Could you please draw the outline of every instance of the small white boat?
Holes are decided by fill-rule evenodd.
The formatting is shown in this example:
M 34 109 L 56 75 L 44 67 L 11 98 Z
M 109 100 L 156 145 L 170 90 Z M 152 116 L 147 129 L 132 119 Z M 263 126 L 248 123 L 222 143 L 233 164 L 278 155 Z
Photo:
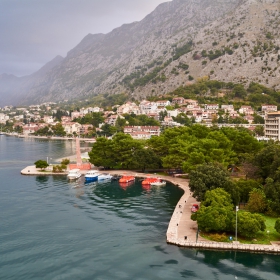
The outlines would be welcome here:
M 164 181 L 158 181 L 156 182 L 151 182 L 151 184 L 149 185 L 154 186 L 165 186 L 166 184 L 166 182 Z
M 98 177 L 98 181 L 107 180 L 111 180 L 113 176 L 107 173 L 102 173 L 104 174 L 100 174 Z
M 89 170 L 85 175 L 85 181 L 88 182 L 92 181 L 96 181 L 98 180 L 98 176 L 102 175 L 96 170 Z
M 74 180 L 79 178 L 80 177 L 81 177 L 80 169 L 73 169 L 69 171 L 67 177 L 69 180 Z

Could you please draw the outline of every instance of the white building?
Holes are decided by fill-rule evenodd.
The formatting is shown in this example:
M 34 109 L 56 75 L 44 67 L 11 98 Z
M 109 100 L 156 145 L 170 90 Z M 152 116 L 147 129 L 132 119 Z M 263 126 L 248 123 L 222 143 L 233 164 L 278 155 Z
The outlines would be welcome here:
M 219 108 L 219 104 L 205 104 L 205 109 L 208 110 L 218 110 Z
M 229 104 L 231 105 L 221 105 L 221 109 L 225 111 L 226 112 L 234 111 L 234 109 L 233 105 Z
M 239 113 L 242 114 L 249 115 L 253 115 L 255 113 L 251 106 L 241 106 L 240 110 L 239 108 Z
M 265 118 L 265 137 L 278 141 L 280 141 L 280 111 L 275 112 L 267 113 L 266 117 Z
M 180 113 L 181 112 L 177 109 L 173 110 L 168 110 L 167 112 L 167 116 L 170 117 L 177 117 Z
M 6 123 L 7 120 L 9 120 L 9 116 L 3 113 L 0 113 L 0 123 Z
M 168 100 L 160 100 L 155 102 L 158 108 L 159 107 L 165 107 L 170 105 L 172 103 Z
M 138 106 L 133 102 L 128 102 L 118 107 L 117 112 L 119 114 L 132 114 L 132 113 L 136 115 L 139 115 L 140 114 L 140 110 L 139 106 Z
M 276 112 L 277 110 L 277 105 L 262 105 L 262 111 L 265 112 Z
M 140 138 L 142 139 L 147 139 L 153 136 L 159 136 L 160 134 L 160 127 L 158 126 L 127 126 L 125 127 L 124 128 L 124 133 L 129 134 L 133 137 L 137 137 L 135 136 L 139 137 L 139 135 L 143 135 L 141 136 L 145 138 Z
M 45 123 L 50 124 L 54 122 L 53 116 L 49 116 L 45 115 L 43 119 Z
M 67 135 L 68 134 L 72 134 L 74 133 L 79 134 L 80 132 L 81 124 L 80 124 L 76 122 L 64 122 L 66 123 L 62 123 L 62 125 Z
M 157 108 L 157 104 L 155 102 L 151 102 L 144 100 L 139 104 L 140 113 L 143 114 L 153 113 L 156 112 Z

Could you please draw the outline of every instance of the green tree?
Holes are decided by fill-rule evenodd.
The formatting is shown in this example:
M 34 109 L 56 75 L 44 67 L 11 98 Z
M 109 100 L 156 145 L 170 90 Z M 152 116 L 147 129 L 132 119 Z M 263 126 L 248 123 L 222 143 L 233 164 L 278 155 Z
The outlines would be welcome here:
M 257 126 L 256 126 L 254 131 L 257 136 L 264 136 L 265 135 L 264 126 L 259 125 Z
M 186 126 L 188 126 L 192 125 L 192 121 L 191 120 L 186 114 L 182 113 L 180 113 L 177 117 L 173 117 L 173 120 L 178 123 L 182 124 Z
M 193 197 L 194 197 L 199 201 L 203 201 L 206 191 L 215 189 L 217 188 L 221 188 L 228 192 L 231 196 L 231 197 L 235 204 L 239 201 L 239 195 L 238 190 L 236 186 L 230 179 L 229 174 L 221 165 L 214 163 L 199 165 L 195 170 L 191 171 L 189 175 L 190 181 L 189 183 L 190 189 L 193 193 Z
M 57 123 L 56 125 L 52 126 L 52 130 L 54 135 L 63 137 L 64 135 L 65 137 L 66 133 L 61 123 Z
M 240 179 L 235 183 L 238 189 L 240 196 L 240 201 L 243 202 L 248 202 L 250 193 L 254 188 L 258 188 L 260 184 L 257 181 L 253 180 L 248 180 Z
M 264 118 L 259 115 L 255 114 L 254 117 L 254 124 L 264 124 L 265 123 Z
M 152 149 L 143 147 L 145 148 L 137 149 L 135 152 L 133 156 L 134 160 L 136 164 L 136 168 L 140 168 L 144 173 L 147 168 L 159 168 L 161 165 L 161 161 L 160 159 L 155 153 Z
M 118 156 L 114 154 L 112 140 L 108 140 L 108 139 L 103 137 L 99 137 L 93 145 L 92 150 L 88 153 L 90 158 L 89 161 L 96 166 L 103 166 L 107 168 L 112 168 L 116 166 L 115 157 Z
M 232 221 L 234 218 L 233 206 L 230 194 L 228 194 L 223 188 L 218 188 L 210 191 L 208 190 L 205 194 L 205 200 L 201 204 L 200 208 L 196 214 L 196 219 L 198 223 L 199 228 L 207 232 L 212 232 L 210 231 L 219 232 L 227 232 L 232 230 Z
M 101 128 L 102 132 L 100 134 L 106 137 L 112 136 L 113 135 L 117 132 L 117 128 L 108 124 L 104 124 Z
M 247 93 L 243 85 L 242 84 L 238 84 L 236 85 L 235 85 L 233 89 L 233 94 L 234 92 L 235 97 L 242 98 L 246 97 Z
M 161 111 L 159 113 L 159 120 L 161 121 L 165 120 L 164 119 L 167 115 L 167 111 L 165 110 Z
M 248 204 L 246 205 L 246 209 L 254 213 L 264 213 L 267 207 L 266 197 L 264 191 L 261 189 L 254 188 L 250 193 L 249 196 Z
M 43 160 L 39 160 L 34 163 L 36 167 L 36 168 L 40 168 L 42 170 L 48 167 L 50 165 L 46 162 L 48 161 Z
M 128 169 L 132 169 L 137 168 L 138 164 L 135 158 L 135 154 L 138 150 L 142 150 L 142 145 L 140 141 L 138 140 L 133 139 L 130 135 L 122 133 L 117 133 L 113 138 L 112 144 L 113 143 L 112 149 L 114 153 L 115 157 L 115 161 L 117 166 L 117 168 Z
M 274 178 L 277 173 L 276 171 L 280 165 L 280 148 L 278 144 L 274 143 L 269 143 L 269 144 L 255 155 L 254 161 L 255 165 L 259 168 L 259 174 L 263 179 L 264 180 L 268 177 Z
M 277 232 L 280 233 L 280 218 L 278 218 L 275 223 L 275 226 L 274 227 Z
M 280 182 L 276 181 L 275 181 L 271 178 L 267 177 L 265 181 L 264 192 L 266 196 L 267 200 L 268 209 L 278 214 L 279 216 L 280 212 Z
M 256 235 L 259 231 L 263 231 L 266 229 L 265 220 L 261 215 L 257 214 L 253 214 L 249 212 L 241 211 L 239 211 L 237 217 L 237 230 L 240 235 L 246 237 L 252 238 L 256 236 Z
M 229 207 L 217 206 L 212 206 L 206 207 L 202 206 L 197 213 L 197 222 L 200 229 L 206 232 L 226 232 L 231 231 L 232 225 L 232 221 L 234 217 L 234 212 Z
M 62 160 L 61 163 L 63 165 L 68 165 L 70 162 L 70 160 L 66 158 Z

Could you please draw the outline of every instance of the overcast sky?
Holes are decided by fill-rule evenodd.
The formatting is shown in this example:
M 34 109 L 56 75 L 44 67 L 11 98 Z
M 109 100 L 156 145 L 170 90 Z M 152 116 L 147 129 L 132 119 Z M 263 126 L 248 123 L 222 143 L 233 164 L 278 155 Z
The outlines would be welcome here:
M 0 0 L 0 73 L 13 74 L 17 76 L 22 76 L 30 74 L 36 71 L 46 63 L 53 59 L 56 55 L 66 56 L 67 52 L 76 46 L 87 34 L 106 33 L 123 24 L 141 20 L 161 3 L 169 1 L 170 0 Z

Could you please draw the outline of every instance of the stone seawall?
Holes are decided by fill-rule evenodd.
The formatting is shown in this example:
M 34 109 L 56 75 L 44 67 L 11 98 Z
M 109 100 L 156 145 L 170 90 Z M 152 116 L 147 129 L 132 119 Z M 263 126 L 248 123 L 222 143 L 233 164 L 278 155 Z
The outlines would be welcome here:
M 198 235 L 196 222 L 191 220 L 191 207 L 193 203 L 197 203 L 191 195 L 189 188 L 188 181 L 185 180 L 172 178 L 171 180 L 167 179 L 169 181 L 175 184 L 179 187 L 185 191 L 183 195 L 177 204 L 172 216 L 166 233 L 167 239 L 167 243 L 175 245 L 182 247 L 197 248 L 211 250 L 219 250 L 242 251 L 256 252 L 274 254 L 280 254 L 280 242 L 271 242 L 271 245 L 249 244 L 244 244 L 237 242 L 228 243 L 224 242 L 212 242 L 203 238 Z

